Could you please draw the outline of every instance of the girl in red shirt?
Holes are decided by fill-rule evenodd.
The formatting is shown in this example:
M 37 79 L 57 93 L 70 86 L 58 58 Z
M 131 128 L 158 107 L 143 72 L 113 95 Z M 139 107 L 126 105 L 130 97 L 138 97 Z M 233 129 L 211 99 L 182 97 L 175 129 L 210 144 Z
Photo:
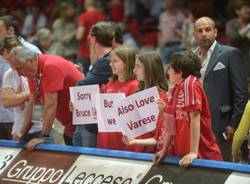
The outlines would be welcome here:
M 134 50 L 128 47 L 123 46 L 115 49 L 110 53 L 110 64 L 113 74 L 109 82 L 101 87 L 101 92 L 104 93 L 125 93 L 126 96 L 133 94 L 137 91 L 138 87 L 138 81 L 134 79 L 133 69 L 135 64 L 135 54 Z M 100 148 L 118 150 L 124 150 L 125 146 L 121 139 L 122 135 L 121 132 L 98 132 L 97 141 L 97 147 Z
M 211 119 L 207 99 L 204 91 L 198 78 L 201 76 L 200 71 L 201 65 L 198 56 L 188 51 L 184 51 L 172 55 L 170 58 L 170 62 L 168 72 L 169 79 L 173 86 L 169 91 L 167 102 L 165 105 L 165 119 L 159 124 L 154 138 L 142 140 L 133 140 L 126 142 L 129 144 L 157 144 L 158 151 L 154 157 L 154 161 L 157 165 L 166 155 L 178 156 L 182 158 L 179 163 L 181 167 L 188 167 L 192 162 L 196 158 L 216 160 L 222 160 L 222 157 L 214 135 L 211 128 Z
M 160 98 L 162 102 L 166 101 L 167 97 L 167 93 L 168 87 L 164 74 L 164 71 L 161 59 L 159 54 L 155 52 L 148 52 L 142 54 L 137 57 L 135 64 L 134 72 L 138 81 L 140 81 L 138 91 L 139 91 L 150 88 L 151 87 L 156 86 L 159 92 Z M 126 145 L 127 143 L 126 150 L 130 151 L 141 152 L 145 152 L 154 153 L 155 151 L 155 147 L 156 141 L 151 137 L 154 137 L 155 133 L 157 129 L 154 131 L 149 132 L 142 135 L 131 141 L 128 140 L 126 136 L 123 136 L 123 141 Z M 157 122 L 157 126 L 158 128 L 162 123 L 163 119 L 162 112 L 160 112 L 158 118 Z M 143 142 L 144 139 L 150 141 L 148 142 Z M 140 144 L 141 139 L 143 143 Z M 134 141 L 139 141 L 137 142 L 132 142 Z

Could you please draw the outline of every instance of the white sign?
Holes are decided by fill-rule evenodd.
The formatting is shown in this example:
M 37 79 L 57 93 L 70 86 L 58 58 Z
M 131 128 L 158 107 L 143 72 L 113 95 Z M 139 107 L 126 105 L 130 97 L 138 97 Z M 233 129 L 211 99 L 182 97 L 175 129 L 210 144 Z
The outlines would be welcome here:
M 98 131 L 101 132 L 120 132 L 121 130 L 118 123 L 117 117 L 115 114 L 114 103 L 120 102 L 121 100 L 125 98 L 125 94 L 123 93 L 106 93 L 102 94 L 96 95 L 97 119 L 98 123 Z
M 157 88 L 153 87 L 146 90 L 144 90 L 133 95 L 129 96 L 121 101 L 119 105 L 115 105 L 116 115 L 118 118 L 118 122 L 120 123 L 123 130 L 123 134 L 127 135 L 129 139 L 131 139 L 141 135 L 147 132 L 152 131 L 156 128 L 157 120 L 159 112 L 157 105 L 157 102 L 159 98 L 159 94 Z
M 109 183 L 116 184 L 114 183 L 134 184 L 138 184 L 142 179 L 151 167 L 153 162 L 148 162 L 133 160 L 118 159 L 103 157 L 98 157 L 83 155 L 81 155 L 72 166 L 65 175 L 59 183 L 62 184 L 70 183 L 93 184 Z
M 250 174 L 244 173 L 233 172 L 231 175 L 230 173 L 230 175 L 226 181 L 225 184 L 249 184 L 250 182 Z
M 95 104 L 95 94 L 99 93 L 99 86 L 97 85 L 88 85 L 84 86 L 80 86 L 70 87 L 70 99 L 73 105 L 73 124 L 93 124 L 97 123 L 97 114 Z
M 17 155 L 21 150 L 22 149 L 12 148 L 1 148 L 0 146 L 0 174 L 2 173 Z

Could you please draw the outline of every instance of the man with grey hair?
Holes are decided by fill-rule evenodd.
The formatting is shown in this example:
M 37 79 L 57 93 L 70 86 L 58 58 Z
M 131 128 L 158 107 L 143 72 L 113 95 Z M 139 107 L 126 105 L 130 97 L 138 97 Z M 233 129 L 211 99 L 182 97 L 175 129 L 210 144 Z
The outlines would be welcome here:
M 53 37 L 50 29 L 46 28 L 40 28 L 35 35 L 33 42 L 33 44 L 37 46 L 42 52 L 43 53 L 47 53 L 53 42 Z
M 20 27 L 19 23 L 13 16 L 9 15 L 5 15 L 0 17 L 0 38 L 2 39 L 7 36 L 10 35 L 17 36 L 22 45 L 23 45 L 31 50 L 36 53 L 41 53 L 41 51 L 35 46 L 26 41 L 21 37 L 20 32 Z M 11 132 L 12 126 L 13 123 L 6 123 L 6 125 L 5 127 L 5 123 L 1 123 L 0 126 L 1 131 L 10 132 Z M 4 121 L 7 121 L 6 118 L 3 118 L 7 115 L 7 112 L 5 115 L 0 117 L 4 119 Z M 0 58 L 2 60 L 8 62 L 1 57 Z M 4 136 L 4 132 L 0 132 L 2 136 L 3 134 Z M 20 83 L 20 78 L 18 78 L 17 79 Z M 8 73 L 14 73 L 14 71 L 10 72 Z M 4 51 L 4 48 L 0 48 L 3 49 Z M 4 75 L 2 74 L 0 74 L 0 75 Z
M 31 140 L 27 145 L 28 149 L 32 150 L 38 144 L 46 141 L 49 136 L 50 131 L 54 120 L 56 118 L 65 126 L 64 133 L 64 140 L 66 144 L 71 145 L 72 143 L 73 130 L 72 119 L 72 115 L 68 108 L 69 98 L 69 87 L 75 86 L 76 82 L 83 79 L 83 75 L 76 69 L 72 63 L 68 61 L 61 57 L 52 55 L 36 54 L 23 46 L 19 46 L 12 49 L 10 55 L 9 61 L 12 68 L 17 71 L 19 75 L 25 76 L 29 79 L 30 93 L 30 98 L 29 103 L 35 104 L 42 104 L 44 109 L 43 114 L 43 121 L 42 134 L 38 137 Z M 30 126 L 30 122 L 32 111 L 33 110 L 28 108 L 25 119 L 30 121 L 25 121 L 22 130 L 19 134 L 20 138 L 27 134 Z

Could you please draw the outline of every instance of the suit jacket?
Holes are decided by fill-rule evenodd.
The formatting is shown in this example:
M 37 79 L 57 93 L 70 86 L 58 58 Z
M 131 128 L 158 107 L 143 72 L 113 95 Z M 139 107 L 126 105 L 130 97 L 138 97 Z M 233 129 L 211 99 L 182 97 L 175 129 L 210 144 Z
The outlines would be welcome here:
M 236 129 L 239 123 L 248 99 L 247 78 L 243 63 L 242 56 L 241 52 L 237 49 L 229 46 L 221 45 L 217 43 L 211 55 L 207 69 L 204 76 L 203 85 L 205 91 L 208 98 L 210 108 L 212 123 L 212 128 L 216 136 L 218 142 L 223 142 L 222 134 L 225 130 L 226 126 L 231 126 Z
M 105 84 L 107 83 L 112 74 L 112 70 L 109 64 L 109 53 L 108 53 L 105 55 L 94 64 L 91 69 L 87 74 L 84 80 L 78 81 L 77 86 L 89 85 L 98 84 L 100 85 Z M 90 132 L 97 134 L 98 131 L 97 124 L 84 124 L 80 126 L 85 126 L 86 129 Z

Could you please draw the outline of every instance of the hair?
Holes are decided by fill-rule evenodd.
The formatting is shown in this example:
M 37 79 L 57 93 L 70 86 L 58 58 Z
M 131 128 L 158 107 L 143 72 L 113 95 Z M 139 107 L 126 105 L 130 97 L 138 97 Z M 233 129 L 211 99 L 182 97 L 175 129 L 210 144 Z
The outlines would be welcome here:
M 12 52 L 10 53 L 12 58 L 19 61 L 21 63 L 25 63 L 28 61 L 26 60 L 30 58 L 33 60 L 31 61 L 36 61 L 37 59 L 37 54 L 33 52 L 29 49 L 23 46 L 18 46 L 14 48 L 10 51 Z
M 215 22 L 212 18 L 208 17 L 204 16 L 205 17 L 201 17 L 196 20 L 194 24 L 196 30 L 196 26 L 198 22 L 203 21 L 210 21 L 214 29 L 216 26 Z
M 51 35 L 52 34 L 50 29 L 46 28 L 40 28 L 35 35 L 35 40 L 39 42 L 44 39 L 48 39 Z
M 111 23 L 114 28 L 115 34 L 115 42 L 119 44 L 123 44 L 123 32 L 121 27 L 118 23 L 112 22 Z
M 10 27 L 13 27 L 16 36 L 20 36 L 20 27 L 19 23 L 13 16 L 9 15 L 4 15 L 6 16 L 1 16 L 0 19 L 1 22 L 2 20 L 4 24 L 7 29 Z
M 136 56 L 135 51 L 131 48 L 124 46 L 120 46 L 122 47 L 115 48 L 115 49 L 111 51 L 111 55 L 114 54 L 122 60 L 126 67 L 125 70 L 125 79 L 126 81 L 133 80 L 135 78 L 133 72 L 133 71 L 135 64 Z M 118 80 L 118 76 L 115 74 L 114 73 L 111 77 L 111 80 Z
M 143 64 L 144 68 L 145 75 L 143 76 L 145 77 L 144 81 L 140 81 L 139 87 L 139 91 L 155 86 L 156 86 L 159 91 L 168 91 L 168 87 L 167 82 L 165 77 L 164 72 L 162 61 L 160 57 L 159 53 L 155 52 L 146 52 L 137 56 L 138 60 Z
M 173 68 L 176 73 L 180 73 L 182 70 L 182 78 L 184 79 L 188 77 L 189 75 L 193 75 L 200 79 L 201 75 L 200 71 L 201 67 L 201 63 L 200 60 L 198 56 L 192 52 L 188 51 L 182 51 L 171 55 L 169 59 L 169 65 Z
M 112 42 L 114 38 L 115 34 L 114 25 L 113 27 L 110 23 L 101 21 L 92 26 L 90 31 L 90 35 L 95 36 L 96 40 L 101 46 L 106 47 L 112 47 Z
M 74 20 L 75 17 L 69 17 L 67 13 L 66 12 L 70 9 L 74 8 L 75 10 L 75 3 L 73 2 L 67 1 L 65 1 L 60 4 L 60 8 L 59 10 L 60 16 L 64 22 L 67 21 L 67 22 L 73 20 Z
M 6 49 L 9 53 L 12 49 L 12 48 L 22 45 L 22 44 L 18 38 L 17 36 L 13 35 L 8 35 L 6 36 L 0 40 L 0 48 L 2 49 Z
M 250 1 L 248 0 L 235 0 L 234 5 L 234 9 L 236 10 L 240 10 L 243 6 L 248 5 L 250 5 Z

